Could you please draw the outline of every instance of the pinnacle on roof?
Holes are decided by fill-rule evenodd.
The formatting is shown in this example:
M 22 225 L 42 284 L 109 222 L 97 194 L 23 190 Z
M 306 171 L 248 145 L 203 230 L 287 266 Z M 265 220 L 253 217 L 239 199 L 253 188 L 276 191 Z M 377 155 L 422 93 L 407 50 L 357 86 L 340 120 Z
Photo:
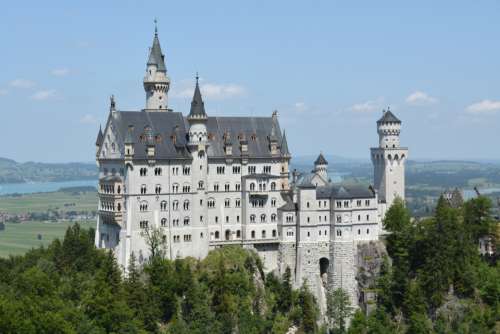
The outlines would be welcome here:
M 271 133 L 269 137 L 270 142 L 277 142 L 277 140 L 275 128 L 276 127 L 272 126 L 271 131 Z
M 197 74 L 196 76 L 196 84 L 192 102 L 191 103 L 191 107 L 190 112 L 188 116 L 189 119 L 206 119 L 207 115 L 205 111 L 204 104 L 201 94 L 199 86 L 199 78 Z
M 101 146 L 104 138 L 101 126 L 100 126 L 98 134 L 96 141 L 96 146 Z
M 321 152 L 318 157 L 315 161 L 314 164 L 317 165 L 327 165 L 328 163 L 326 159 L 325 158 Z
M 379 123 L 390 123 L 388 122 L 397 123 L 401 123 L 401 121 L 391 112 L 389 108 L 388 109 L 383 111 L 383 116 L 376 122 Z
M 280 147 L 281 153 L 284 155 L 290 155 L 287 142 L 286 135 L 285 131 L 283 131 L 282 141 Z
M 164 55 L 161 50 L 160 42 L 159 42 L 157 30 L 156 25 L 155 28 L 155 35 L 153 40 L 153 44 L 150 50 L 150 52 L 148 60 L 147 65 L 156 65 L 157 67 L 157 71 L 164 72 L 166 72 L 166 68 L 164 59 Z M 155 22 L 156 24 L 156 19 Z
M 132 134 L 133 130 L 133 126 L 129 125 L 129 126 L 125 139 L 124 143 L 127 144 L 133 144 L 134 142 Z

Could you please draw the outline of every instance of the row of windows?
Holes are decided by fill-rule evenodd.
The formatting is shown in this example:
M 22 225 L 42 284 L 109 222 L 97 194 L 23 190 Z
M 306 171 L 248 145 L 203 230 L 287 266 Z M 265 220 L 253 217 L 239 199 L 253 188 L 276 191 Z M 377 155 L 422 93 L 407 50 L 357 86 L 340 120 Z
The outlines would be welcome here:
M 184 242 L 190 242 L 192 241 L 192 237 L 191 234 L 186 234 L 182 236 L 184 237 L 183 238 Z M 175 243 L 179 243 L 180 241 L 180 235 L 174 235 L 173 238 L 173 242 Z M 200 236 L 203 238 L 203 235 L 202 232 Z
M 261 214 L 260 217 L 260 222 L 264 223 L 265 221 L 266 223 L 266 216 L 265 214 Z M 276 222 L 277 218 L 277 215 L 273 213 L 271 216 L 271 222 Z M 252 214 L 251 216 L 250 214 L 250 222 L 256 222 L 256 215 Z
M 343 208 L 341 207 L 348 208 L 349 208 L 350 204 L 350 201 L 336 201 L 336 207 L 339 208 Z M 356 203 L 356 207 L 362 207 L 362 200 L 357 200 Z M 368 198 L 364 203 L 366 207 L 370 206 L 370 201 Z
M 337 216 L 336 218 L 336 222 L 338 223 L 342 223 L 342 218 L 341 216 Z M 366 221 L 369 221 L 370 219 L 370 215 L 366 215 Z M 361 221 L 361 215 L 358 215 L 357 218 L 358 221 Z
M 266 191 L 266 183 L 259 183 L 258 187 L 259 189 L 259 191 Z M 252 182 L 251 184 L 250 182 L 250 191 L 255 191 L 256 189 L 256 184 Z M 276 190 L 276 184 L 275 182 L 271 182 L 271 190 L 274 191 Z
M 101 210 L 111 211 L 115 211 L 115 206 L 114 202 L 102 201 L 101 200 L 100 205 Z M 116 207 L 117 211 L 121 211 L 121 204 L 119 203 L 118 202 Z
M 183 166 L 182 168 L 176 167 L 172 167 L 172 175 L 179 175 L 181 169 L 183 175 L 190 175 L 191 170 L 190 166 Z M 233 165 L 232 168 L 232 174 L 241 174 L 241 165 Z M 160 167 L 154 167 L 154 176 L 161 176 L 163 173 L 163 169 Z M 216 166 L 216 173 L 220 175 L 225 174 L 225 166 Z M 144 167 L 139 169 L 140 176 L 148 176 L 148 168 Z M 270 165 L 262 166 L 262 172 L 270 174 L 272 169 Z M 256 174 L 256 166 L 248 166 L 248 174 Z M 107 169 L 104 169 L 104 173 L 107 174 Z
M 115 192 L 115 186 L 113 185 L 104 184 L 100 184 L 100 187 L 101 193 L 112 194 L 114 194 Z M 122 193 L 121 192 L 121 187 L 122 186 L 118 185 L 116 187 L 116 193 L 118 194 Z
M 342 236 L 342 232 L 341 230 L 337 230 L 336 233 L 337 236 Z M 361 229 L 358 229 L 357 234 L 360 235 L 361 235 Z M 367 230 L 366 228 L 366 234 L 369 234 L 370 233 L 368 228 Z
M 232 233 L 230 230 L 226 230 L 225 233 L 225 240 L 230 240 L 231 238 Z M 220 239 L 220 233 L 219 231 L 215 231 L 213 235 L 216 240 Z M 266 238 L 267 236 L 266 230 L 262 230 L 261 233 L 261 238 Z M 256 233 L 253 229 L 251 232 L 251 238 L 254 239 L 256 238 Z M 241 238 L 241 232 L 242 231 L 238 230 L 236 232 L 236 238 Z M 272 230 L 272 236 L 274 239 L 277 235 L 277 231 L 276 230 Z

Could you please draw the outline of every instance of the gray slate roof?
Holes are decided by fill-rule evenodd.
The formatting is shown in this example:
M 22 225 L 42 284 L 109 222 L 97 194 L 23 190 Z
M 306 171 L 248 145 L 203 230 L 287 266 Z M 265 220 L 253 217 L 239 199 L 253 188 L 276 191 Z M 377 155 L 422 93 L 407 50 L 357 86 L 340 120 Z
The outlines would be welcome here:
M 101 146 L 104 138 L 101 126 L 100 126 L 96 141 L 96 146 Z
M 317 165 L 327 165 L 328 163 L 326 159 L 325 158 L 321 152 L 318 157 L 315 161 L 314 164 Z
M 248 153 L 249 157 L 268 158 L 272 157 L 269 145 L 268 137 L 271 133 L 272 127 L 275 127 L 275 135 L 280 143 L 282 140 L 282 135 L 278 124 L 273 121 L 272 117 L 208 117 L 207 123 L 207 127 L 209 135 L 209 146 L 207 151 L 209 157 L 225 157 L 223 142 L 224 134 L 226 132 L 230 133 L 230 139 L 232 146 L 232 156 L 241 156 L 240 145 L 240 140 L 238 137 L 246 139 L 248 149 Z
M 320 186 L 317 188 L 316 195 L 317 199 L 345 199 L 368 198 L 373 198 L 376 196 L 370 188 L 370 187 L 359 185 L 336 185 L 330 184 L 325 186 Z
M 207 115 L 205 111 L 204 104 L 201 94 L 198 81 L 198 76 L 196 79 L 196 84 L 194 94 L 192 99 L 190 112 L 188 116 L 188 119 L 192 118 L 195 119 L 206 119 Z
M 147 65 L 155 65 L 157 66 L 157 70 L 161 72 L 166 72 L 166 68 L 164 58 L 164 56 L 161 50 L 160 43 L 158 38 L 158 34 L 155 32 L 153 43 L 148 60 Z
M 151 129 L 151 133 L 154 138 L 156 159 L 191 159 L 187 146 L 187 134 L 189 127 L 188 119 L 178 112 L 116 111 L 111 118 L 112 125 L 116 130 L 118 139 L 123 143 L 127 140 L 135 143 L 134 150 L 136 159 L 146 159 L 147 135 L 145 131 L 148 125 Z M 247 139 L 248 156 L 252 158 L 272 158 L 268 138 L 274 125 L 278 143 L 283 141 L 279 125 L 270 117 L 208 117 L 206 122 L 209 135 L 207 153 L 209 158 L 225 158 L 224 144 L 224 134 L 227 130 L 230 134 L 229 139 L 232 144 L 232 157 L 241 156 L 239 134 Z M 129 136 L 129 126 L 132 126 Z M 177 138 L 174 143 L 173 137 Z
M 290 156 L 290 153 L 288 147 L 285 130 L 283 130 L 283 134 L 281 143 L 280 148 L 282 154 L 286 156 Z
M 379 123 L 390 123 L 388 122 L 397 123 L 401 123 L 401 121 L 389 110 L 388 110 L 384 112 L 382 117 L 376 122 Z

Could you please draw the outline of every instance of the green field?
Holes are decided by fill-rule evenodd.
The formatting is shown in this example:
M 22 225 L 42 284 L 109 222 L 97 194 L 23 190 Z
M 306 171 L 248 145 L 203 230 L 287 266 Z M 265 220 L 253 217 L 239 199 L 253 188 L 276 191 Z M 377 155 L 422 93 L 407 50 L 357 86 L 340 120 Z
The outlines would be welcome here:
M 62 239 L 68 226 L 75 223 L 73 222 L 25 222 L 21 223 L 5 223 L 5 230 L 0 231 L 0 257 L 7 257 L 10 255 L 21 255 L 33 248 L 36 248 L 42 245 L 46 246 L 47 245 L 56 238 Z M 79 222 L 82 227 L 85 228 L 95 227 L 95 221 L 90 221 L 88 222 Z M 38 234 L 42 234 L 42 240 L 37 239 Z
M 59 192 L 39 193 L 16 196 L 0 196 L 0 212 L 7 212 L 11 214 L 17 214 L 31 212 L 46 212 L 47 210 L 68 211 L 93 211 L 97 210 L 97 192 L 67 192 L 57 191 Z

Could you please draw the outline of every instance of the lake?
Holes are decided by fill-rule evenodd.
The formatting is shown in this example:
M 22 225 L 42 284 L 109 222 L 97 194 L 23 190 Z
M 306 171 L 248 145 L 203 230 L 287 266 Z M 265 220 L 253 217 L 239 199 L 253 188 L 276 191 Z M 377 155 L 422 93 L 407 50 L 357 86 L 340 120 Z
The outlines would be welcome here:
M 26 194 L 44 192 L 53 192 L 58 190 L 61 188 L 73 187 L 90 186 L 97 187 L 97 180 L 76 180 L 74 181 L 52 182 L 42 182 L 20 183 L 0 184 L 0 195 L 5 195 L 17 193 L 22 194 Z

